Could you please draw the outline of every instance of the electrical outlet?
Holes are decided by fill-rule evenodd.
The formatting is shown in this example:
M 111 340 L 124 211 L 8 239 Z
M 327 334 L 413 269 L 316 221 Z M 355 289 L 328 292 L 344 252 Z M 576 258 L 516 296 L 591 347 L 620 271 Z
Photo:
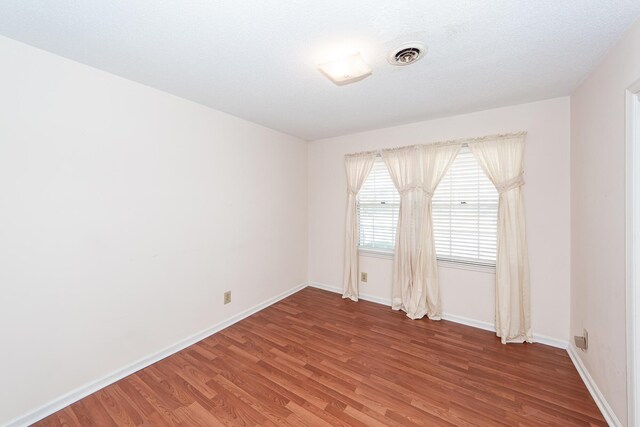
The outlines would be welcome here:
M 361 281 L 366 283 L 368 279 L 368 274 L 365 272 L 361 272 Z
M 584 351 L 588 350 L 588 331 L 585 329 L 583 329 L 583 335 L 581 336 L 575 336 L 574 338 L 576 347 Z
M 231 291 L 226 291 L 224 294 L 224 304 L 229 304 L 231 301 Z

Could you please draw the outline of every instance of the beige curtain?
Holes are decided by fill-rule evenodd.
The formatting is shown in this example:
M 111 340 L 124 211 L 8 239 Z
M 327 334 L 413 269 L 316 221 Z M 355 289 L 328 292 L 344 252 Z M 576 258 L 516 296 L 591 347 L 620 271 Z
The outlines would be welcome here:
M 359 256 L 358 252 L 359 234 L 359 225 L 357 213 L 357 205 L 356 197 L 372 168 L 376 158 L 376 153 L 372 152 L 345 156 L 345 165 L 347 180 L 347 198 L 344 264 L 343 293 L 343 298 L 349 298 L 354 301 L 358 301 L 359 267 Z
M 437 264 L 431 216 L 432 195 L 438 184 L 455 158 L 462 144 L 432 144 L 384 151 L 383 157 L 395 186 L 400 194 L 400 211 L 396 234 L 396 245 L 394 258 L 392 292 L 392 309 L 405 311 L 408 317 L 415 319 L 421 318 L 426 314 L 430 319 L 440 320 L 442 314 L 438 278 Z
M 469 143 L 470 149 L 487 175 L 499 192 L 499 198 L 497 236 L 496 283 L 496 311 L 495 318 L 497 335 L 501 337 L 502 343 L 515 342 L 533 342 L 530 315 L 530 293 L 529 274 L 522 186 L 524 185 L 524 135 L 520 134 L 479 140 Z
M 422 180 L 425 197 L 422 208 L 422 225 L 419 230 L 418 260 L 414 285 L 414 300 L 420 301 L 419 312 L 423 310 L 424 301 L 426 301 L 427 315 L 431 320 L 440 320 L 442 315 L 441 301 L 440 297 L 436 254 L 432 220 L 432 196 L 443 177 L 460 150 L 462 144 L 440 146 L 432 143 L 423 147 L 421 160 L 422 170 Z M 426 291 L 426 299 L 419 293 Z
M 421 222 L 414 216 L 422 210 L 416 210 L 416 206 L 420 206 L 423 194 L 420 189 L 420 177 L 418 157 L 418 147 L 409 147 L 401 149 L 384 151 L 382 155 L 394 184 L 400 195 L 400 203 L 399 216 L 396 231 L 396 239 L 393 265 L 392 288 L 392 309 L 405 311 L 409 314 L 409 306 L 411 298 L 417 253 L 417 235 L 414 227 Z

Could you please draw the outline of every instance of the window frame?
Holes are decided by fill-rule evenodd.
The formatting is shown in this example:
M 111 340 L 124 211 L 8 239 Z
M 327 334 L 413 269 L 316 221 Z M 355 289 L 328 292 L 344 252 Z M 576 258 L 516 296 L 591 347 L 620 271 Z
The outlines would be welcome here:
M 437 258 L 438 266 L 442 268 L 457 269 L 462 270 L 473 271 L 491 274 L 495 273 L 496 269 L 495 265 L 485 265 L 451 261 L 446 259 Z M 376 250 L 364 248 L 359 248 L 359 255 L 362 257 L 382 259 L 392 261 L 395 254 L 395 250 Z
M 358 250 L 366 252 L 372 255 L 383 256 L 394 253 L 397 227 L 397 222 L 399 215 L 400 201 L 400 197 L 390 176 L 386 165 L 381 156 L 378 156 L 371 170 L 359 192 L 356 198 L 356 208 L 359 225 Z M 370 228 L 372 241 L 375 245 L 375 236 L 382 237 L 386 234 L 390 223 L 392 227 L 392 236 L 391 247 L 361 246 L 364 228 L 361 224 L 361 204 L 366 207 L 376 209 L 375 206 L 384 204 L 387 209 L 381 208 L 379 212 L 381 215 L 378 219 L 378 230 L 376 233 L 376 221 L 368 211 L 366 218 L 374 225 Z M 381 182 L 375 181 L 373 184 L 375 191 L 368 193 L 370 198 L 375 193 L 375 197 L 361 201 L 361 197 L 366 190 L 367 180 L 383 168 L 389 178 L 389 182 Z M 379 239 L 378 243 L 389 243 L 384 239 Z M 379 188 L 374 185 L 377 183 L 381 184 Z M 387 226 L 383 225 L 387 219 Z M 393 213 L 393 207 L 397 208 Z
M 437 260 L 439 267 L 466 270 L 494 274 L 496 267 L 494 263 L 475 262 L 471 260 L 458 259 L 446 257 L 437 256 Z M 391 249 L 364 247 L 360 246 L 360 236 L 358 236 L 358 248 L 359 256 L 389 260 L 393 260 L 395 253 L 395 248 Z M 360 221 L 359 216 L 357 221 Z
M 498 233 L 497 226 L 499 199 L 499 194 L 482 169 L 476 158 L 467 146 L 463 146 L 439 184 L 432 200 L 434 206 L 438 204 L 437 195 L 439 189 L 443 189 L 442 185 L 446 185 L 446 179 L 448 174 L 453 170 L 454 164 L 458 159 L 463 150 L 465 150 L 464 155 L 475 162 L 475 166 L 478 176 L 482 176 L 485 182 L 482 184 L 477 181 L 480 185 L 484 185 L 484 196 L 479 195 L 483 193 L 477 193 L 477 198 L 473 199 L 477 203 L 471 206 L 476 206 L 479 212 L 484 208 L 495 207 L 495 240 L 496 248 L 495 257 L 493 261 L 478 259 L 439 255 L 437 253 L 437 258 L 440 264 L 445 265 L 456 265 L 460 268 L 487 271 L 495 271 L 497 259 L 497 243 Z M 494 202 L 490 203 L 482 200 L 487 197 L 486 191 L 490 186 Z M 480 248 L 482 241 L 482 234 L 478 233 L 473 239 L 477 241 L 478 247 L 478 255 L 480 255 Z M 470 187 L 465 183 L 461 189 L 455 190 L 457 192 L 468 192 Z M 480 214 L 474 218 L 478 221 L 477 226 L 480 227 L 480 222 L 483 216 Z M 434 226 L 436 215 L 432 208 L 432 219 Z M 464 168 L 460 171 L 463 173 L 469 170 Z M 438 231 L 434 229 L 434 240 L 436 239 L 435 235 Z M 452 202 L 444 205 L 452 206 Z M 455 180 L 459 182 L 460 176 Z M 479 192 L 483 187 L 478 187 Z M 463 204 L 468 203 L 463 199 Z M 451 193 L 455 192 L 452 188 Z

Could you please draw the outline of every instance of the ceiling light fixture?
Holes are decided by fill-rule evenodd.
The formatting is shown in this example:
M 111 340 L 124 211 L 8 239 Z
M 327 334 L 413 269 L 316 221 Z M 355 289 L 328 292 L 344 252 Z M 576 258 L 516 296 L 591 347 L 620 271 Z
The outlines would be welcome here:
M 372 74 L 372 71 L 368 64 L 363 60 L 359 52 L 341 60 L 325 63 L 318 66 L 319 70 L 328 77 L 331 81 L 337 85 L 344 85 L 361 80 Z

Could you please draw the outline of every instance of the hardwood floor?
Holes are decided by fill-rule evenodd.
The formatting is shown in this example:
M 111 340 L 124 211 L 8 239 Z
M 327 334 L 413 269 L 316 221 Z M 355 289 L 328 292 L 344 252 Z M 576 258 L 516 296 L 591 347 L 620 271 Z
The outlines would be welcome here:
M 607 425 L 565 351 L 542 345 L 502 345 L 493 333 L 445 321 L 411 320 L 385 306 L 363 301 L 357 303 L 341 299 L 339 295 L 307 287 L 282 301 L 190 347 L 95 393 L 39 422 L 38 426 L 182 425 L 187 426 L 315 426 L 336 425 L 340 426 L 541 425 Z

